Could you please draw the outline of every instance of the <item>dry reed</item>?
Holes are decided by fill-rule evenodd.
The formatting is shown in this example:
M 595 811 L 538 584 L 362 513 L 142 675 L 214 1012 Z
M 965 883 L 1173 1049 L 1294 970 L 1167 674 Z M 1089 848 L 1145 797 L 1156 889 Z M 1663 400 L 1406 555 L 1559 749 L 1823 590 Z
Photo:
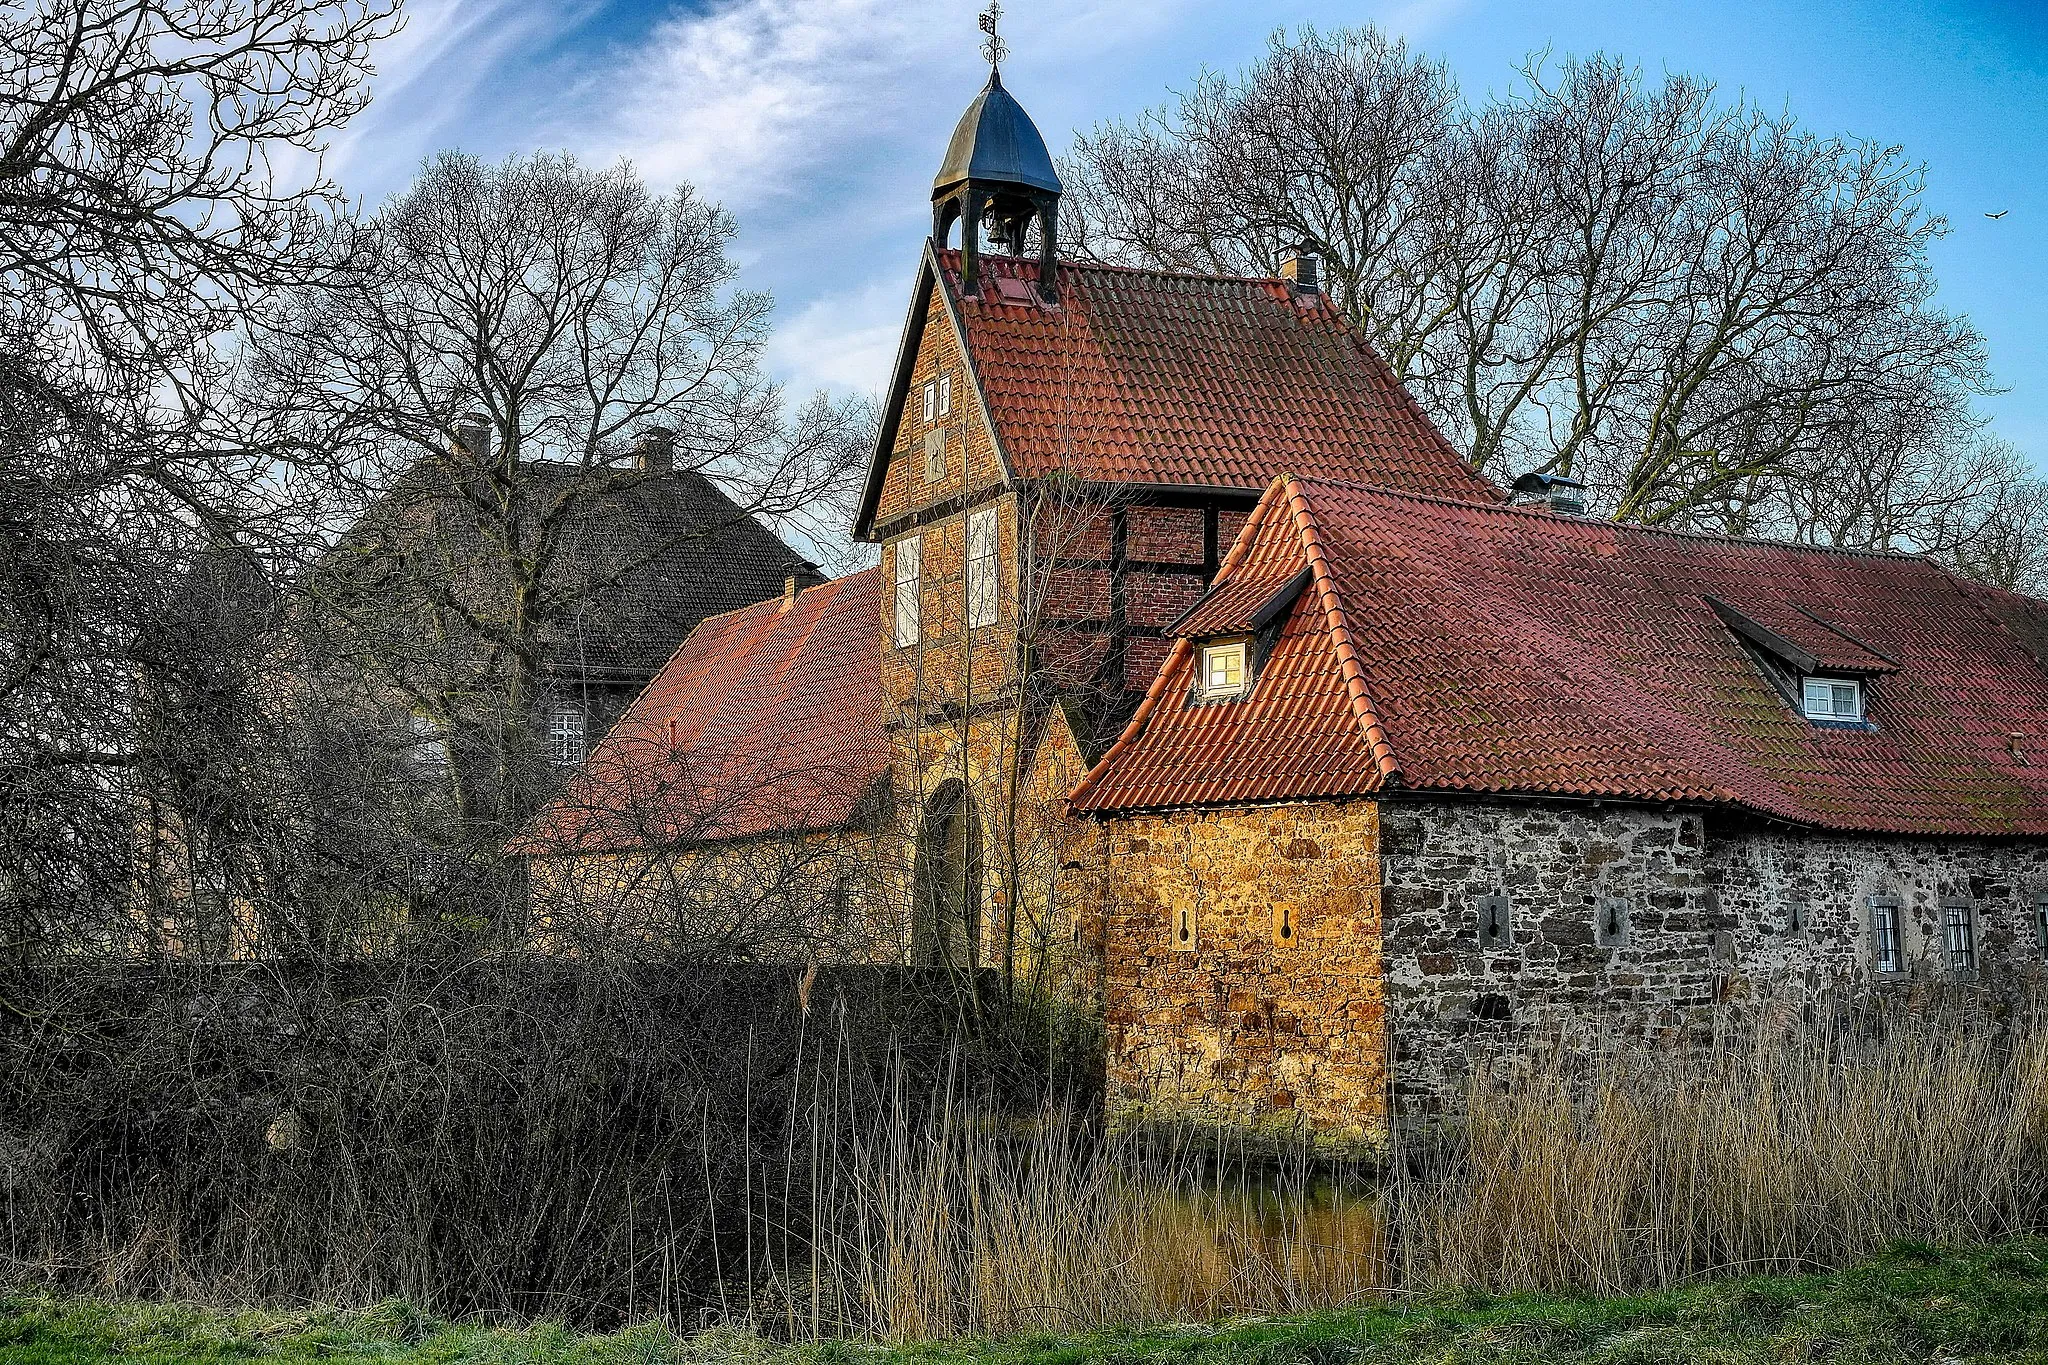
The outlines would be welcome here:
M 1591 1054 L 1559 1043 L 1522 1056 L 1522 1071 L 1503 1086 L 1475 1080 L 1460 1119 L 1411 1152 L 1397 1196 L 1403 1277 L 1410 1284 L 1611 1291 L 1670 1285 L 1729 1269 L 1823 1268 L 1845 1265 L 1901 1239 L 1956 1244 L 1997 1239 L 2040 1227 L 2048 1119 L 2048 1032 L 2033 1012 L 2002 1023 L 1955 1005 L 1905 1019 L 1762 1031 L 1701 1050 L 1622 1048 Z

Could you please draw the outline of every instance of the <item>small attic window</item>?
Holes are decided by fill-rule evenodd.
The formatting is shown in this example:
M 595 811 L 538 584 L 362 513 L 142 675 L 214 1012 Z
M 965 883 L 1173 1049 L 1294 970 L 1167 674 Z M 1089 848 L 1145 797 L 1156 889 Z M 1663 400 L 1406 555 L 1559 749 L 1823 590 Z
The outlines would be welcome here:
M 1864 721 L 1863 689 L 1859 680 L 1810 676 L 1803 679 L 1803 712 L 1808 719 L 1821 722 L 1859 724 Z
M 1199 697 L 1203 700 L 1216 700 L 1240 697 L 1248 691 L 1250 682 L 1249 655 L 1249 640 L 1241 639 L 1208 643 L 1200 647 L 1200 666 Z
M 938 384 L 938 412 L 941 417 L 950 416 L 952 409 L 952 390 L 950 374 L 939 377 Z
M 938 413 L 938 383 L 928 381 L 923 387 L 923 419 L 928 424 L 936 420 Z

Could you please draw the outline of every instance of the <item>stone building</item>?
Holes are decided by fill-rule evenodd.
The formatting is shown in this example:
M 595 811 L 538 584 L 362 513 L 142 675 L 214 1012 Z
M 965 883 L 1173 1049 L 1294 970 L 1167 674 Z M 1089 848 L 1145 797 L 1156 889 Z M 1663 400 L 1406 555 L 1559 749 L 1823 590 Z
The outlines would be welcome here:
M 934 213 L 853 532 L 881 548 L 877 569 L 800 595 L 831 628 L 788 634 L 758 709 L 658 680 L 618 727 L 652 746 L 593 757 L 581 804 L 604 808 L 608 762 L 640 784 L 781 751 L 847 753 L 832 810 L 862 810 L 860 829 L 785 819 L 776 828 L 835 841 L 874 895 L 864 953 L 1054 975 L 1102 1011 L 1117 1116 L 1306 1130 L 1333 1144 L 1373 1140 L 1398 1104 L 1427 1111 L 1452 1095 L 1472 1048 L 1557 1021 L 1598 1019 L 1632 1037 L 1680 1037 L 1735 1000 L 1811 1003 L 1836 990 L 1940 980 L 2009 984 L 2037 971 L 2048 946 L 2048 741 L 2048 605 L 1975 587 L 1916 557 L 1824 551 L 1610 525 L 1582 516 L 1569 480 L 1525 479 L 1511 494 L 1473 473 L 1317 287 L 1314 256 L 1297 254 L 1275 279 L 1243 279 L 1114 268 L 1059 259 L 1056 174 L 1026 116 L 995 78 L 960 121 L 933 190 Z M 629 845 L 717 860 L 763 836 L 766 826 Z M 570 849 L 556 873 L 574 882 L 599 866 Z M 717 625 L 801 610 L 766 602 Z M 695 638 L 669 669 L 701 667 Z
M 1385 1118 L 1386 1096 L 1433 1108 L 1455 1090 L 1472 1048 L 1548 1026 L 1598 1018 L 1616 1035 L 1679 1039 L 1736 999 L 1810 1005 L 1829 993 L 1936 981 L 2005 986 L 2041 972 L 2048 937 L 2048 682 L 2042 645 L 2048 605 L 1974 586 L 1917 557 L 1819 550 L 1616 525 L 1551 510 L 1420 497 L 1347 482 L 1285 478 L 1271 486 L 1204 600 L 1175 626 L 1176 646 L 1124 734 L 1072 795 L 1073 810 L 1097 822 L 1106 890 L 1107 1021 L 1115 1102 L 1127 1109 L 1361 1136 Z
M 307 615 L 339 667 L 364 680 L 402 723 L 413 723 L 426 743 L 461 757 L 465 721 L 481 725 L 504 698 L 477 694 L 477 679 L 510 677 L 520 630 L 503 563 L 513 551 L 538 565 L 535 683 L 529 718 L 546 763 L 569 773 L 702 619 L 777 594 L 791 578 L 803 588 L 821 581 L 819 570 L 750 516 L 701 472 L 676 468 L 666 432 L 646 432 L 625 463 L 604 467 L 521 459 L 516 474 L 496 469 L 481 422 L 459 428 L 447 457 L 417 463 L 365 510 L 303 586 Z M 518 527 L 518 546 L 502 545 L 508 527 Z

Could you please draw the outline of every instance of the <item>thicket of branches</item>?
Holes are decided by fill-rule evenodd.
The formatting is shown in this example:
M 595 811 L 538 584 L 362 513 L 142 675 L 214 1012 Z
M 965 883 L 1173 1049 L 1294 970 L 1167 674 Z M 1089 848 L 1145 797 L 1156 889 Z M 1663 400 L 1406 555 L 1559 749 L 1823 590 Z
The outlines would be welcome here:
M 1328 290 L 1477 467 L 1503 483 L 1535 470 L 1585 479 L 1599 510 L 1618 519 L 1834 545 L 1923 549 L 2002 587 L 2042 586 L 2048 495 L 2022 456 L 1983 433 L 1970 401 L 1991 383 L 1982 340 L 1968 322 L 1936 307 L 1928 248 L 1947 228 L 1922 202 L 1925 171 L 1896 146 L 1815 133 L 1785 113 L 1719 98 L 1711 82 L 1681 74 L 1654 81 L 1615 57 L 1532 59 L 1505 93 L 1468 102 L 1445 66 L 1370 28 L 1274 33 L 1264 56 L 1233 75 L 1206 71 L 1166 106 L 1080 134 L 1066 160 L 1068 241 L 1111 261 L 1267 275 L 1301 242 L 1321 252 Z

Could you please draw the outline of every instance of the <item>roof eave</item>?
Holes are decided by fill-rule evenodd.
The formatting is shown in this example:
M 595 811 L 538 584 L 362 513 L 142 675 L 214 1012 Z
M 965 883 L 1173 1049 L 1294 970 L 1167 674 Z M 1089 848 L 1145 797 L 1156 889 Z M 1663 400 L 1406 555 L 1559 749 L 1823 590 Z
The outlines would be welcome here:
M 900 337 L 884 408 L 854 524 L 853 540 L 872 543 L 874 520 L 908 392 L 910 377 L 922 339 L 929 305 L 929 291 L 937 280 L 938 266 L 930 238 L 925 239 L 918 277 Z

